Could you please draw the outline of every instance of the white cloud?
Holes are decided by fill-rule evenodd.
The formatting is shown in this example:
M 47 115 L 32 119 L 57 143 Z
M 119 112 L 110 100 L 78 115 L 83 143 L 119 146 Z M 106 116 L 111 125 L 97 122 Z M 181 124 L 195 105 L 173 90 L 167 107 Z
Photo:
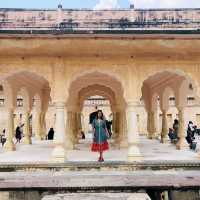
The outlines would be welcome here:
M 119 8 L 118 0 L 99 0 L 98 4 L 93 8 L 97 10 L 104 9 L 110 9 Z
M 129 0 L 129 2 L 134 4 L 136 8 L 195 8 L 200 7 L 200 0 Z

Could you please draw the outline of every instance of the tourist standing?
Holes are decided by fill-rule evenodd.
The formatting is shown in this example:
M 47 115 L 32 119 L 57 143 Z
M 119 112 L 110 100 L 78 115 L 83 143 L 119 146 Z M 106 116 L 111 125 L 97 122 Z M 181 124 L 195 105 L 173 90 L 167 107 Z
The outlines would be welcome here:
M 2 148 L 3 147 L 6 141 L 6 137 L 5 132 L 7 130 L 3 129 L 1 137 Z
M 20 128 L 21 127 L 17 126 L 16 131 L 15 138 L 16 136 L 16 144 L 19 143 L 20 143 L 22 137 L 22 133 Z
M 176 119 L 175 118 L 173 125 L 174 137 L 178 139 L 179 139 L 178 134 L 179 125 L 179 121 Z
M 109 149 L 109 146 L 107 140 L 109 136 L 108 129 L 107 131 L 106 123 L 104 119 L 103 113 L 100 109 L 97 113 L 96 119 L 94 119 L 92 124 L 94 135 L 93 142 L 91 150 L 95 152 L 99 152 L 99 157 L 98 161 L 101 162 L 105 161 L 104 160 L 103 155 L 103 151 L 105 151 Z
M 48 139 L 49 140 L 53 140 L 54 138 L 54 129 L 52 128 L 51 127 L 48 133 L 48 137 L 47 135 Z

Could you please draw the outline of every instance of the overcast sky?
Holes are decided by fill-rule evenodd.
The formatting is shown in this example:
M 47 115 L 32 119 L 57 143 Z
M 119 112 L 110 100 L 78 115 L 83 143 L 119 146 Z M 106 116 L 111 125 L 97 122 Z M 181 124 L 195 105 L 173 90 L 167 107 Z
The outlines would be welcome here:
M 64 8 L 94 8 L 98 9 L 109 8 L 128 8 L 130 4 L 130 3 L 134 3 L 135 7 L 138 8 L 196 8 L 200 7 L 200 0 L 0 0 L 0 7 L 3 8 L 56 8 L 60 1 Z

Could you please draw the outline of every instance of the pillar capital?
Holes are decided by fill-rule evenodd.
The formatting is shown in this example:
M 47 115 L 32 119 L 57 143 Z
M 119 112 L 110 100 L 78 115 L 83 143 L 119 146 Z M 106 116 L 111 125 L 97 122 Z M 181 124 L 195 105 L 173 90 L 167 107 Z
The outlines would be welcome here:
M 56 101 L 58 102 L 54 102 L 54 104 L 57 110 L 58 109 L 63 109 L 66 105 L 66 103 L 62 101 Z
M 128 101 L 127 104 L 127 110 L 128 112 L 132 112 L 136 111 L 136 107 L 139 105 L 139 102 L 135 101 Z

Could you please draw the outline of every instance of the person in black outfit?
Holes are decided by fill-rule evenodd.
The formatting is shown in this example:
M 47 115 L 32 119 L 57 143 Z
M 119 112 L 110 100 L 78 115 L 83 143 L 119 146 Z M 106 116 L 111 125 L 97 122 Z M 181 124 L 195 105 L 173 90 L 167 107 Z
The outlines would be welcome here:
M 106 125 L 109 135 L 110 138 L 112 135 L 111 127 L 112 123 L 112 121 L 110 121 L 106 120 Z
M 48 133 L 47 139 L 49 140 L 53 140 L 54 138 L 54 129 L 52 128 L 51 127 Z
M 6 141 L 5 130 L 4 128 L 1 136 L 1 140 L 2 146 L 3 147 Z
M 89 116 L 89 124 L 92 124 L 94 120 L 95 119 L 96 119 L 98 111 L 98 107 L 96 105 L 95 110 L 97 111 L 92 112 Z
M 193 122 L 190 121 L 188 125 L 187 131 L 187 135 L 186 139 L 189 145 L 190 145 L 190 149 L 195 150 L 196 148 L 196 144 L 198 143 L 194 142 L 195 138 L 194 136 L 195 132 L 194 125 L 193 127 Z
M 173 127 L 174 137 L 177 138 L 178 141 L 178 133 L 179 125 L 179 121 L 176 119 L 175 118 L 173 125 Z
M 17 126 L 16 131 L 15 138 L 16 136 L 16 143 L 20 142 L 18 143 L 20 143 L 22 136 L 22 134 L 19 126 Z

